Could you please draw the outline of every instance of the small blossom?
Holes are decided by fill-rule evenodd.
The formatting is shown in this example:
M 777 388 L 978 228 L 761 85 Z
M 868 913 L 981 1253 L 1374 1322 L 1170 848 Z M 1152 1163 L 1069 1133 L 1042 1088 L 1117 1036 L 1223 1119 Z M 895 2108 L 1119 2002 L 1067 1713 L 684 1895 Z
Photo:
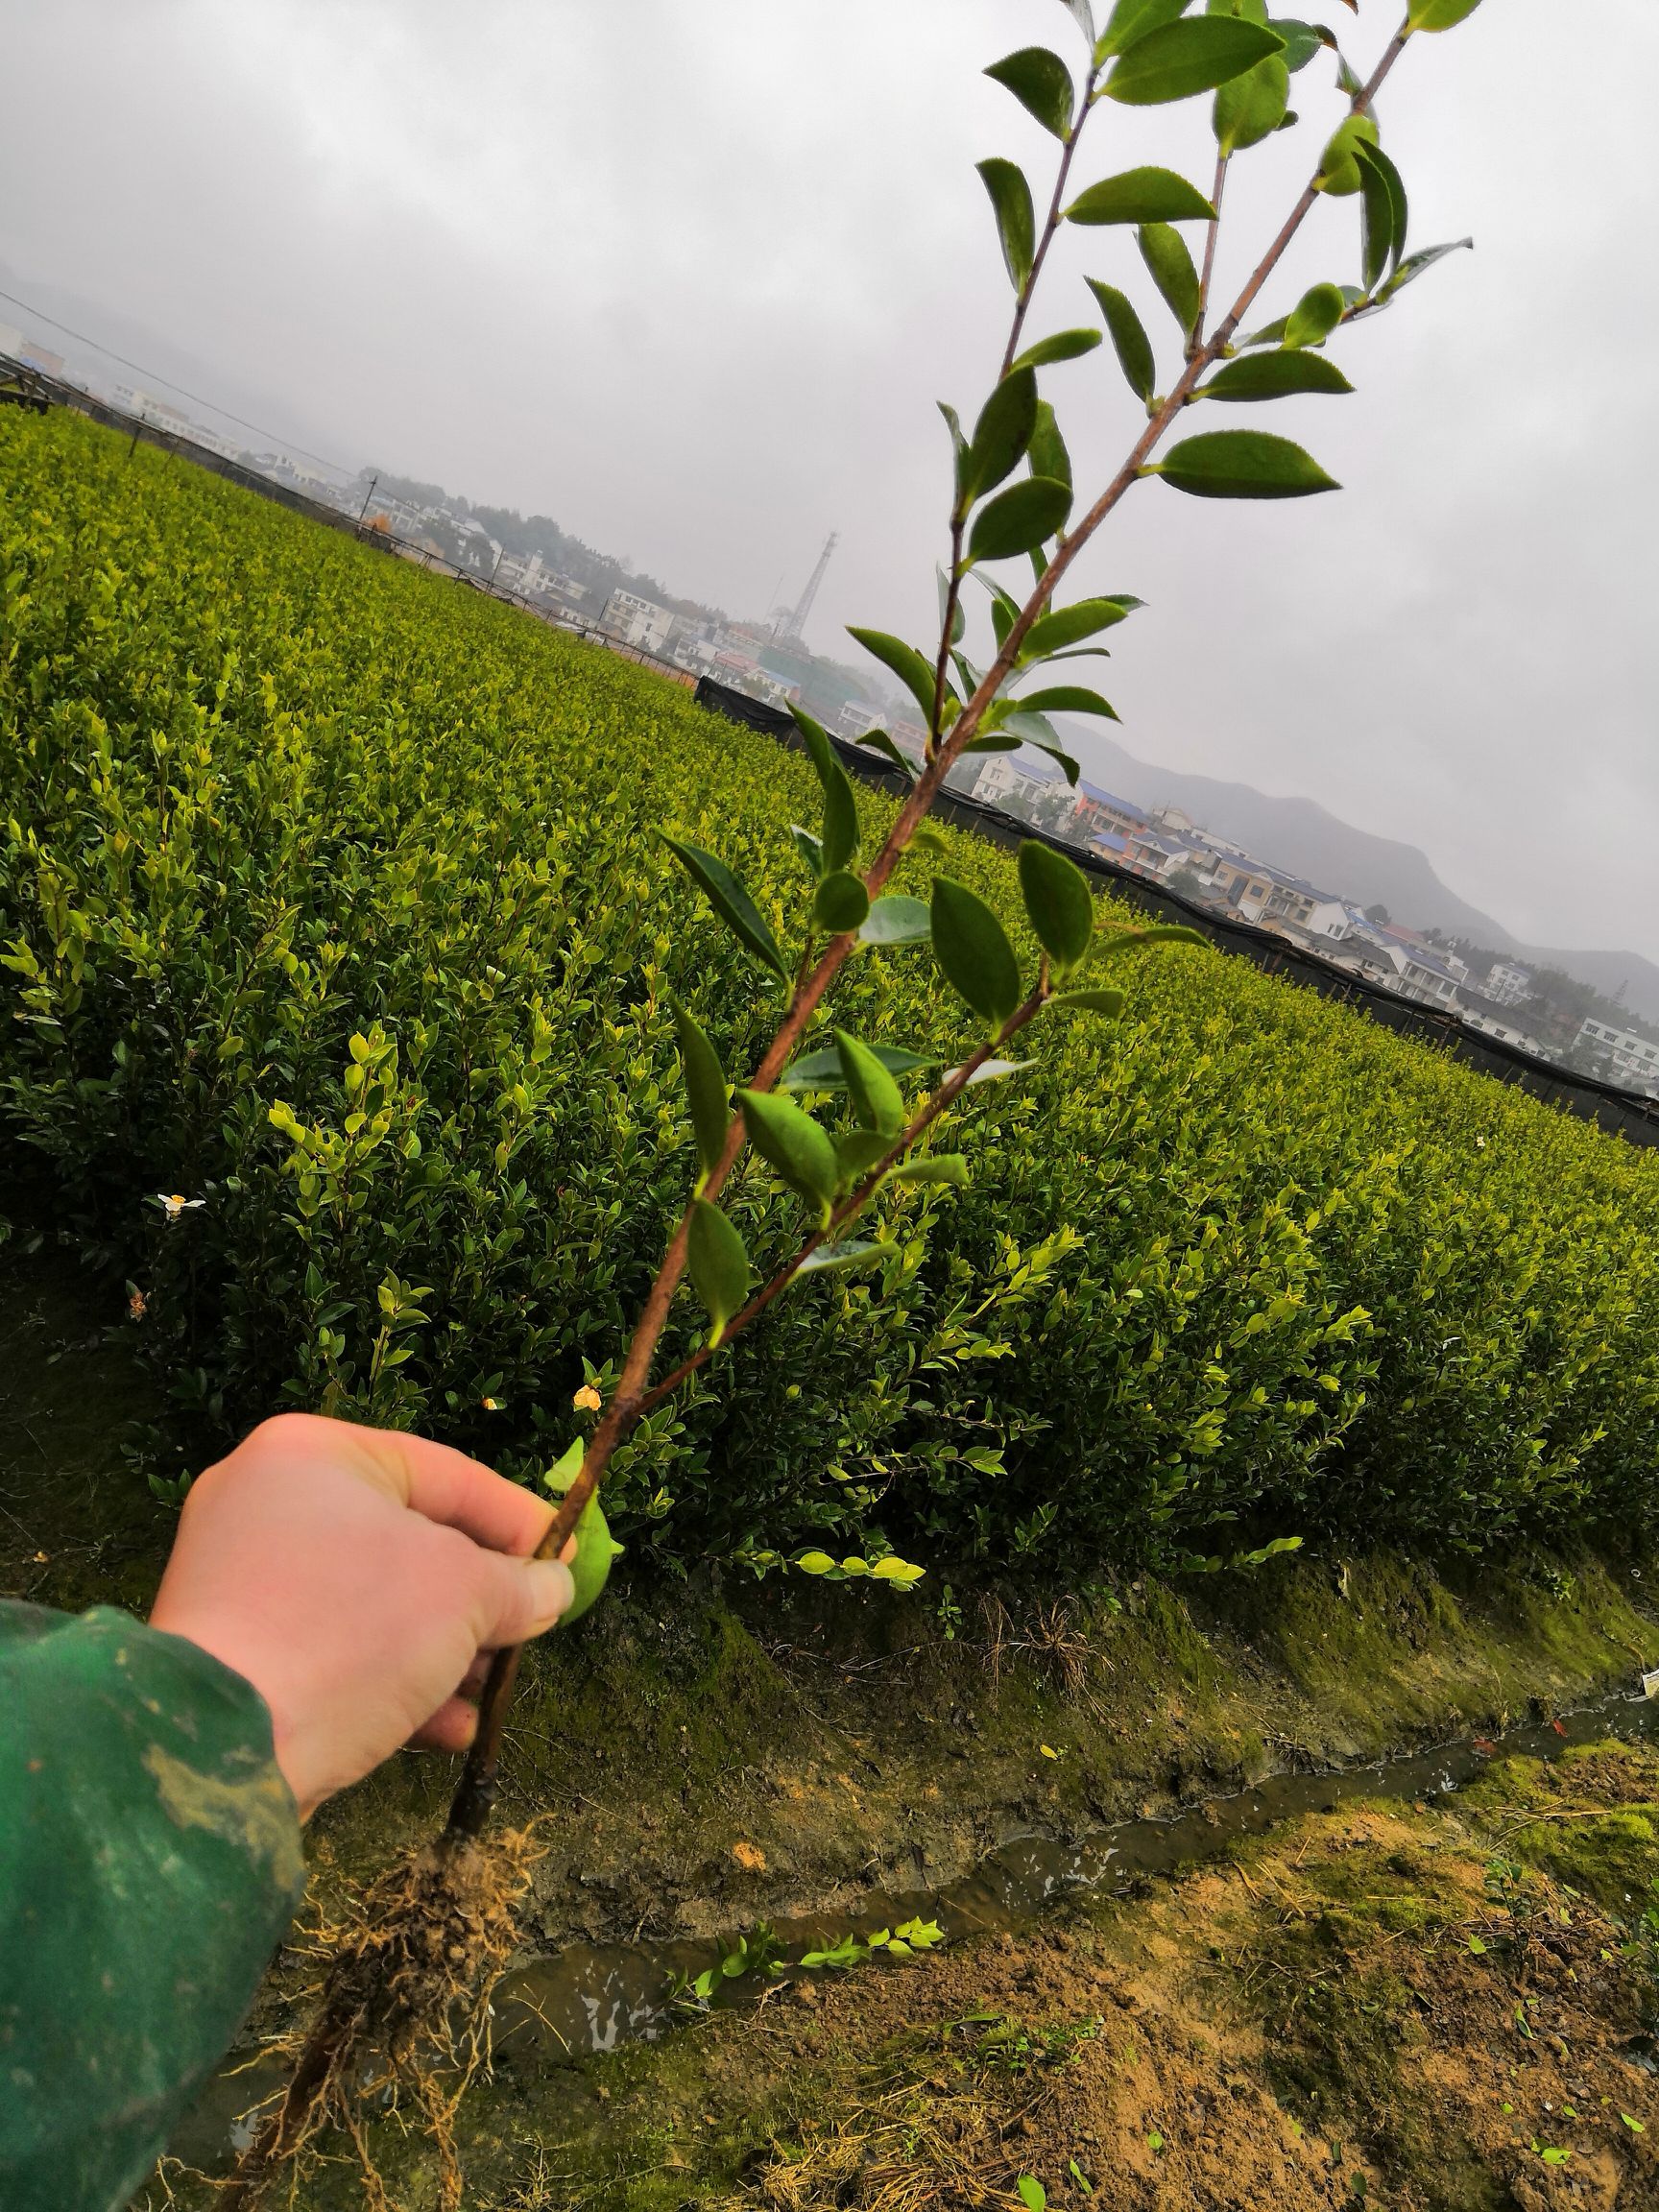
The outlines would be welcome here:
M 157 1193 L 157 1199 L 169 1223 L 176 1221 L 184 1211 L 195 1210 L 204 1206 L 205 1201 L 200 1198 L 188 1199 L 180 1194 Z
M 485 1395 L 480 1402 L 483 1410 L 493 1412 L 501 1409 L 501 1404 L 495 1397 Z
M 593 1385 L 586 1383 L 575 1392 L 572 1403 L 575 1408 L 588 1411 L 598 1411 L 602 1404 L 601 1394 Z
M 128 1302 L 128 1316 L 133 1322 L 141 1321 L 145 1316 L 147 1311 L 147 1295 L 140 1289 L 134 1287 L 130 1294 Z

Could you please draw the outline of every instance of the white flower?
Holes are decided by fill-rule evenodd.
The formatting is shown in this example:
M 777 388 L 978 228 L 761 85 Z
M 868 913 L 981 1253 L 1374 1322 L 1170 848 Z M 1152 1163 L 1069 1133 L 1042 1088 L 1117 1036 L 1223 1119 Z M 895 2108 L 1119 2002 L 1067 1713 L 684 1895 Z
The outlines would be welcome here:
M 157 1193 L 156 1198 L 163 1210 L 166 1218 L 170 1223 L 176 1221 L 183 1212 L 202 1208 L 205 1203 L 204 1199 L 188 1199 L 179 1194 Z

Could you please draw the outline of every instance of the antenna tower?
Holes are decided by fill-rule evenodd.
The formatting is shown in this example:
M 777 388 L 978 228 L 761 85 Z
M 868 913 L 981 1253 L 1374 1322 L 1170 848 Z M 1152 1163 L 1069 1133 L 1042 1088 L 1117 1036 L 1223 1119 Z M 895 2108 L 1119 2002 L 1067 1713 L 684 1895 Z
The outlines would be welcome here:
M 838 533 L 830 531 L 815 567 L 793 613 L 788 619 L 785 636 L 788 640 L 804 641 L 804 631 L 828 566 L 838 542 Z

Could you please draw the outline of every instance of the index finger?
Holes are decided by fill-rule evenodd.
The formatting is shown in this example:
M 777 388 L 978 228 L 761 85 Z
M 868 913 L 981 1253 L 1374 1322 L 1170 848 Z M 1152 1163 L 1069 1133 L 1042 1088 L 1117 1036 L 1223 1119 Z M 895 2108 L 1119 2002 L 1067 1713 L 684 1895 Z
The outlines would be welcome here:
M 393 1480 L 405 1504 L 427 1519 L 457 1529 L 487 1549 L 524 1557 L 532 1555 L 549 1527 L 555 1509 L 550 1503 L 450 1447 L 410 1433 L 372 1431 L 377 1460 Z

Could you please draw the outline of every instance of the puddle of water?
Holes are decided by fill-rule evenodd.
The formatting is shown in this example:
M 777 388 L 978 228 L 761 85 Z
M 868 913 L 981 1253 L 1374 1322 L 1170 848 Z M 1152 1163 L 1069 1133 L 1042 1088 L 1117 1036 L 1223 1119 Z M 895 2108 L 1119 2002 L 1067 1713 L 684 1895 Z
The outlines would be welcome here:
M 1072 1845 L 1035 1836 L 1011 1839 L 946 1889 L 876 1892 L 831 1918 L 780 1920 L 773 1933 L 790 1955 L 835 1939 L 852 1928 L 863 1934 L 915 1917 L 935 1919 L 950 1938 L 1001 1931 L 1026 1924 L 1059 1898 L 1091 1890 L 1118 1893 L 1140 1877 L 1171 1873 L 1219 1854 L 1235 1837 L 1259 1835 L 1302 1815 L 1382 1798 L 1430 1799 L 1457 1790 L 1498 1755 L 1552 1759 L 1570 1746 L 1604 1740 L 1659 1740 L 1659 1699 L 1621 1697 L 1542 1723 L 1520 1727 L 1492 1740 L 1466 1740 L 1376 1764 L 1337 1770 L 1277 1774 L 1236 1795 L 1211 1800 L 1166 1819 L 1132 1819 L 1097 1830 Z M 494 2055 L 500 2071 L 535 2077 L 577 2054 L 610 2052 L 630 2039 L 654 2039 L 674 2022 L 673 1987 L 717 1961 L 705 1943 L 680 1941 L 629 1945 L 575 1945 L 520 1967 L 504 1980 L 495 1998 Z M 249 2110 L 280 2085 L 280 2069 L 261 2060 L 211 2081 L 173 2149 L 185 2161 L 212 2167 L 246 2140 Z M 721 2002 L 751 2002 L 765 1979 L 752 1976 L 721 1985 Z

